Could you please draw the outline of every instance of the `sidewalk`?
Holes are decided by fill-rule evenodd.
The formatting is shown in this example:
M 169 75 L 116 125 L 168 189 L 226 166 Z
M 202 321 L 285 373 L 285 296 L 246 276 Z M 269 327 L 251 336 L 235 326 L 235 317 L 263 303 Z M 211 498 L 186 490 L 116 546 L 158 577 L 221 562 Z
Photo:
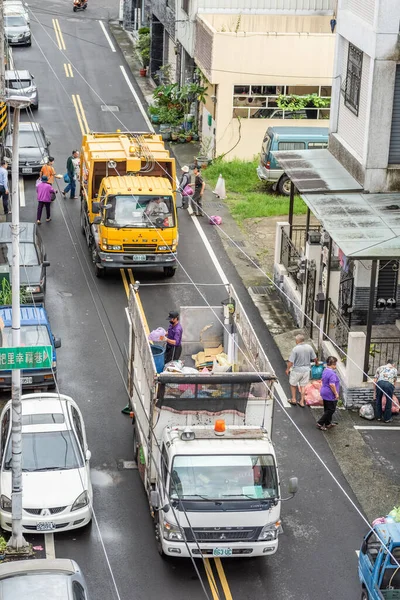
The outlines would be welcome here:
M 215 197 L 210 188 L 206 187 L 203 203 L 204 210 L 209 215 L 221 215 L 223 227 L 217 228 L 225 250 L 274 339 L 284 360 L 287 359 L 294 344 L 294 337 L 300 330 L 296 329 L 291 317 L 285 312 L 274 286 L 258 267 L 268 274 L 272 272 L 273 257 L 275 242 L 275 223 L 283 217 L 274 217 L 256 220 L 252 219 L 250 223 L 240 227 L 232 217 L 225 203 Z M 383 454 L 376 447 L 379 434 L 362 433 L 353 426 L 367 426 L 371 423 L 362 419 L 357 414 L 346 411 L 337 411 L 340 426 L 332 430 L 325 436 L 334 456 L 368 519 L 372 520 L 377 516 L 387 514 L 399 501 L 400 473 L 385 460 Z M 148 77 L 139 77 L 140 63 L 136 55 L 132 35 L 122 29 L 119 23 L 110 22 L 110 29 L 127 62 L 147 104 L 152 101 L 154 86 Z M 198 155 L 199 145 L 196 141 L 183 144 L 166 142 L 166 145 L 177 161 L 178 178 L 183 165 L 193 165 L 195 157 Z M 311 411 L 315 419 L 319 418 L 322 409 L 316 409 Z M 392 431 L 384 435 L 397 436 L 397 431 Z M 232 245 L 232 240 L 239 246 Z M 244 255 L 243 250 L 249 258 Z

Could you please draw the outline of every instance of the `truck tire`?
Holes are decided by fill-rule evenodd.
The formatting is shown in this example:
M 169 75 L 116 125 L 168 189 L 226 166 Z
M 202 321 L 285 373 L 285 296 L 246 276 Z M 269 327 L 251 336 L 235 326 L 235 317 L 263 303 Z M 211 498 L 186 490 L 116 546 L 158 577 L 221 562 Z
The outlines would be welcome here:
M 175 275 L 177 269 L 175 268 L 177 267 L 164 267 L 164 273 L 165 277 L 171 278 L 172 277 Z
M 80 227 L 83 234 L 84 235 L 86 235 L 85 224 L 85 222 L 83 210 L 81 207 L 80 220 Z
M 291 184 L 289 177 L 286 175 L 282 175 L 277 185 L 277 189 L 279 193 L 280 194 L 286 196 L 290 196 L 290 182 Z
M 161 527 L 158 516 L 157 512 L 154 517 L 155 534 L 156 540 L 157 550 L 160 556 L 164 559 L 170 558 L 164 553 L 162 546 L 161 537 L 162 536 Z
M 361 600 L 369 600 L 369 597 L 367 591 L 364 589 L 363 588 L 361 595 Z
M 99 267 L 99 257 L 96 248 L 92 245 L 92 246 L 91 250 L 92 260 L 94 264 L 94 272 L 96 277 L 99 278 L 103 278 L 105 274 L 105 268 L 103 268 Z

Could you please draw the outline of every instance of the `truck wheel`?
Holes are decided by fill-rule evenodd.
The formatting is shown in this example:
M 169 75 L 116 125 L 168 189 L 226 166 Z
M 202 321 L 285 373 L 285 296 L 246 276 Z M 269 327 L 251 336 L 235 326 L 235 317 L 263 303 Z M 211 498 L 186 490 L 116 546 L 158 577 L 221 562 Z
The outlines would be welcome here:
M 362 590 L 361 596 L 361 600 L 369 600 L 368 594 L 366 590 Z
M 289 196 L 290 196 L 290 192 L 291 182 L 288 176 L 284 175 L 280 178 L 280 179 L 277 185 L 278 192 L 282 195 Z
M 94 272 L 96 277 L 99 278 L 104 278 L 105 274 L 105 268 L 101 268 L 99 267 L 97 262 L 95 262 L 94 265 Z
M 166 554 L 164 553 L 161 540 L 162 538 L 161 525 L 159 521 L 158 515 L 157 514 L 154 518 L 155 529 L 155 533 L 157 548 L 159 554 L 163 559 L 168 558 Z
M 176 268 L 174 267 L 164 267 L 164 275 L 169 278 L 174 276 L 176 271 Z
M 80 224 L 81 230 L 84 235 L 86 235 L 85 224 L 84 216 L 83 211 L 81 208 L 80 220 Z

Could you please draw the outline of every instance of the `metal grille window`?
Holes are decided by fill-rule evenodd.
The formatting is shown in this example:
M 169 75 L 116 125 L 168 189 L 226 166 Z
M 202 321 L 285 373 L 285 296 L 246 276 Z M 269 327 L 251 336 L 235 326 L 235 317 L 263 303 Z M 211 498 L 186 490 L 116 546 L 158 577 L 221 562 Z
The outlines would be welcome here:
M 357 117 L 359 112 L 359 106 L 361 82 L 362 67 L 363 55 L 362 51 L 351 44 L 349 44 L 348 60 L 344 96 L 344 103 Z
M 379 269 L 377 291 L 377 300 L 382 299 L 387 300 L 390 298 L 396 298 L 397 287 L 398 283 L 398 278 L 399 262 L 395 260 L 390 260 L 388 261 L 380 261 L 379 265 Z
M 182 10 L 188 14 L 189 14 L 189 10 L 190 0 L 182 0 Z

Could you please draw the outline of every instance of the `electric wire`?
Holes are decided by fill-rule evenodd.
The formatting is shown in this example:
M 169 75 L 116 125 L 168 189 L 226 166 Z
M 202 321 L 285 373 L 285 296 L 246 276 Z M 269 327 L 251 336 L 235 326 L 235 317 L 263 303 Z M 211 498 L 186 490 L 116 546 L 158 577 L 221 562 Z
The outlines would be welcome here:
M 232 240 L 233 243 L 237 248 L 240 251 L 264 274 L 268 279 L 270 281 L 274 284 L 275 287 L 278 287 L 271 279 L 267 274 L 262 271 L 261 267 L 255 264 L 253 260 L 247 255 L 247 253 L 236 244 L 235 245 L 234 240 Z M 324 334 L 326 338 L 330 340 L 337 349 L 341 352 L 346 355 L 342 349 L 326 334 Z M 96 95 L 98 97 L 101 99 L 99 95 L 97 93 L 88 82 L 86 82 L 87 84 L 90 88 Z M 278 288 L 281 293 L 286 296 L 288 300 L 292 303 L 294 302 L 283 292 Z M 113 113 L 114 117 L 123 125 L 122 121 Z M 223 229 L 218 226 L 217 227 L 230 239 L 231 239 L 223 230 Z M 84 78 L 79 71 L 75 68 L 75 69 L 84 81 L 86 80 Z M 314 323 L 317 328 L 321 331 L 322 331 L 316 323 Z M 305 315 L 307 319 L 311 321 L 310 317 L 307 316 L 309 315 Z M 66 56 L 62 50 L 60 50 L 63 55 Z M 361 369 L 361 368 L 356 365 L 358 369 L 362 370 Z M 367 374 L 366 373 L 365 375 L 371 380 Z M 286 413 L 287 413 L 285 407 L 283 407 Z M 380 386 L 376 384 L 375 384 L 378 388 Z M 366 521 L 369 527 L 370 527 L 369 523 Z M 35 15 L 36 20 L 40 23 L 36 17 Z M 289 417 L 292 422 L 294 421 Z M 365 520 L 364 516 L 362 518 Z M 52 39 L 50 35 L 50 39 Z M 168 172 L 167 175 L 169 176 Z

